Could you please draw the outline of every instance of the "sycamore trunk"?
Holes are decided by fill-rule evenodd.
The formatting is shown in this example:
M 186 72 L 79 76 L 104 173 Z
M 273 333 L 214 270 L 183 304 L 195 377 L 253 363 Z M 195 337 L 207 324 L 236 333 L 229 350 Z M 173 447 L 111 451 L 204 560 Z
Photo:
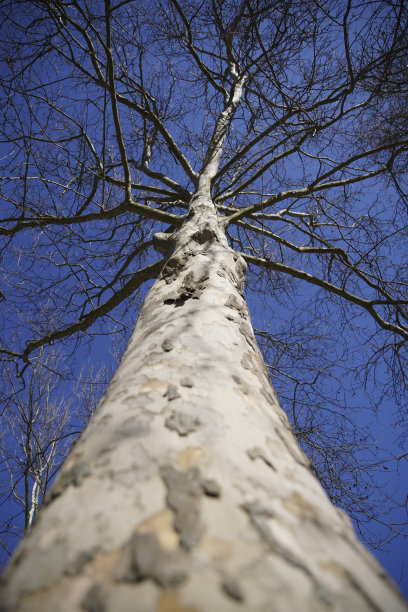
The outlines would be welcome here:
M 156 234 L 156 246 L 168 259 L 161 275 L 147 297 L 131 339 L 118 370 L 88 427 L 75 445 L 30 534 L 22 542 L 3 579 L 2 610 L 17 612 L 128 612 L 263 612 L 380 610 L 390 612 L 406 610 L 403 600 L 380 566 L 356 539 L 348 519 L 329 502 L 295 439 L 276 398 L 253 333 L 243 294 L 245 263 L 228 245 L 210 198 L 199 192 L 194 198 L 183 226 L 176 235 Z

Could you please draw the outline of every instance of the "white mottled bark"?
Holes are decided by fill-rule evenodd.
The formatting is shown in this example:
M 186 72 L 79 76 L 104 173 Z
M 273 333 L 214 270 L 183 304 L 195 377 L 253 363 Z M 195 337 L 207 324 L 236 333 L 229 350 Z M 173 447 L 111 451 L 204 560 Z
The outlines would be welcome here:
M 194 199 L 188 218 L 177 235 L 157 235 L 156 247 L 169 255 L 168 262 L 148 296 L 119 369 L 90 424 L 73 449 L 30 535 L 24 540 L 3 579 L 3 610 L 23 612 L 47 611 L 138 612 L 205 612 L 380 611 L 395 612 L 406 610 L 404 601 L 378 564 L 357 540 L 346 517 L 330 504 L 297 443 L 274 394 L 254 337 L 242 292 L 246 264 L 228 247 L 210 199 L 203 194 Z

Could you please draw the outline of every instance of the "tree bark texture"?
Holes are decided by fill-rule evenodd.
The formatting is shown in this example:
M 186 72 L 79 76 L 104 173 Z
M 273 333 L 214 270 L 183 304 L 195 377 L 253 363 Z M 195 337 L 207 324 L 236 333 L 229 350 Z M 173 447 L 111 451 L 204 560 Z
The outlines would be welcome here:
M 161 275 L 149 293 L 117 373 L 89 425 L 72 450 L 29 535 L 24 539 L 3 578 L 2 611 L 25 612 L 92 612 L 204 612 L 379 611 L 396 612 L 408 609 L 396 588 L 372 556 L 360 545 L 346 516 L 329 502 L 303 454 L 277 401 L 253 333 L 243 294 L 246 263 L 228 246 L 210 198 L 199 192 L 194 198 L 188 215 L 178 234 L 156 234 L 156 246 L 168 259 Z

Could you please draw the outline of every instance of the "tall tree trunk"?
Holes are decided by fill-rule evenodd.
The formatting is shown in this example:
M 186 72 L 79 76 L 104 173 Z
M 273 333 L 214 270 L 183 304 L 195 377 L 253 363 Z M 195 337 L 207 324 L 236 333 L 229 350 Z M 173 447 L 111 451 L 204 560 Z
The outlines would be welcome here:
M 357 540 L 347 518 L 329 502 L 296 441 L 275 396 L 252 329 L 242 294 L 246 263 L 229 248 L 207 189 L 197 192 L 185 222 L 177 235 L 156 234 L 156 245 L 169 259 L 146 299 L 132 337 L 117 372 L 94 417 L 72 451 L 30 534 L 25 538 L 3 578 L 3 609 L 10 611 L 175 612 L 284 611 L 367 610 L 406 611 L 404 601 L 379 565 Z

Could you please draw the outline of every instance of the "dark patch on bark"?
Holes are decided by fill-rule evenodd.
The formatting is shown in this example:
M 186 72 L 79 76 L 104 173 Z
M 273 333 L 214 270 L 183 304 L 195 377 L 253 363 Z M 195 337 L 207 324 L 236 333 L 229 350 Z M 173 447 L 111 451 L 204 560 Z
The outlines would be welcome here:
M 261 357 L 258 358 L 259 350 L 255 345 L 254 350 L 245 352 L 241 360 L 241 364 L 243 368 L 250 371 L 256 375 L 261 385 L 261 391 L 268 401 L 272 403 L 277 400 L 271 392 L 271 386 L 268 372 L 264 363 Z
M 250 502 L 242 505 L 242 507 L 248 515 L 251 523 L 261 538 L 267 545 L 270 550 L 284 559 L 293 566 L 303 570 L 304 572 L 314 580 L 314 577 L 310 569 L 290 551 L 284 548 L 276 539 L 271 532 L 266 521 L 269 519 L 274 518 L 274 513 L 266 507 L 262 506 L 256 502 Z
M 236 263 L 236 281 L 235 281 L 237 289 L 241 295 L 243 295 L 245 286 L 247 267 L 245 260 L 240 256 L 234 255 L 234 260 Z
M 207 284 L 209 277 L 209 267 L 206 265 L 200 265 L 194 270 L 186 274 L 180 286 L 177 296 L 168 298 L 164 300 L 164 304 L 174 305 L 176 307 L 182 306 L 190 299 L 199 299 Z
M 176 431 L 180 436 L 186 436 L 190 433 L 198 428 L 200 424 L 200 420 L 198 418 L 191 415 L 179 412 L 174 412 L 165 420 L 165 425 L 168 429 Z
M 276 403 L 279 404 L 277 397 L 274 392 L 272 386 L 268 384 L 269 385 L 264 385 L 261 390 L 261 392 L 268 402 L 272 404 Z M 268 375 L 268 379 L 269 381 L 269 377 Z
M 137 417 L 130 417 L 123 422 L 115 431 L 119 436 L 124 437 L 130 437 L 137 438 L 145 436 L 149 433 L 151 424 L 150 419 L 146 414 L 142 414 Z M 146 402 L 149 398 L 145 398 Z
M 81 609 L 87 612 L 105 612 L 107 608 L 106 607 L 106 594 L 103 588 L 98 584 L 94 584 L 91 588 L 87 593 L 81 603 Z
M 175 586 L 180 584 L 185 581 L 187 577 L 185 553 L 180 550 L 172 551 L 168 551 L 162 548 L 155 534 L 151 533 L 136 533 L 131 538 L 124 550 L 115 570 L 115 579 L 120 582 L 138 582 L 149 579 L 154 580 L 159 586 L 166 587 Z
M 225 576 L 221 584 L 222 588 L 226 594 L 234 600 L 240 602 L 244 601 L 245 597 L 242 589 L 238 582 L 234 577 L 230 576 Z
M 72 561 L 68 566 L 64 573 L 67 575 L 72 576 L 80 574 L 85 566 L 87 564 L 94 559 L 97 550 L 91 550 L 89 551 L 83 551 L 79 554 L 77 558 Z
M 218 239 L 214 230 L 207 226 L 205 226 L 194 233 L 192 237 L 194 241 L 198 242 L 199 244 L 203 244 L 210 241 L 218 240 Z
M 244 303 L 240 303 L 240 302 L 236 295 L 232 294 L 230 294 L 227 300 L 224 305 L 229 308 L 233 309 L 237 311 L 241 317 L 247 317 L 247 309 Z
M 174 527 L 180 535 L 180 544 L 186 550 L 191 550 L 196 546 L 200 539 L 203 532 L 203 526 L 200 519 L 200 500 L 203 494 L 200 473 L 197 468 L 192 468 L 185 472 L 179 472 L 169 464 L 161 468 L 161 474 L 167 488 L 167 503 L 174 513 Z
M 245 277 L 247 270 L 247 264 L 244 259 L 240 256 L 236 254 L 233 257 L 236 264 L 236 271 L 238 278 L 240 278 Z
M 239 328 L 239 330 L 246 340 L 251 347 L 251 348 L 256 349 L 257 347 L 255 339 L 252 333 L 252 329 L 251 326 L 244 322 L 242 322 Z
M 174 342 L 172 339 L 168 338 L 166 338 L 163 342 L 161 346 L 165 352 L 170 352 L 174 347 Z
M 182 377 L 184 378 L 180 379 L 180 385 L 184 387 L 190 388 L 194 387 L 194 382 L 192 378 L 188 377 Z
M 169 384 L 165 395 L 167 396 L 168 401 L 171 401 L 180 397 L 181 397 L 175 384 Z
M 160 232 L 153 235 L 153 245 L 155 250 L 167 257 L 170 257 L 175 248 L 176 242 L 174 235 L 165 233 L 164 232 Z
M 259 447 L 255 447 L 247 450 L 247 454 L 251 460 L 260 459 L 264 461 L 266 465 L 276 471 L 276 469 L 272 462 L 269 459 L 266 454 L 264 450 Z
M 248 514 L 251 523 L 264 543 L 266 544 L 270 551 L 286 561 L 290 565 L 297 568 L 309 577 L 315 589 L 316 594 L 318 598 L 326 603 L 331 600 L 330 594 L 319 582 L 310 568 L 305 563 L 289 550 L 282 545 L 274 536 L 268 526 L 267 521 L 269 519 L 274 518 L 274 513 L 266 507 L 262 506 L 256 502 L 250 502 L 242 505 L 242 509 Z
M 201 262 L 201 264 L 196 264 L 194 270 L 186 275 L 185 279 L 190 278 L 193 284 L 201 284 L 210 279 L 210 267 L 207 263 Z
M 77 462 L 71 469 L 66 472 L 61 473 L 57 481 L 44 501 L 44 505 L 46 505 L 62 494 L 62 493 L 68 486 L 73 485 L 78 487 L 82 484 L 83 480 L 91 474 L 91 469 L 88 463 L 84 462 Z
M 187 293 L 183 293 L 177 298 L 173 298 L 165 299 L 163 303 L 167 305 L 172 305 L 176 307 L 179 307 L 184 305 L 186 301 L 192 297 L 193 297 L 192 294 Z
M 184 268 L 188 259 L 188 254 L 184 253 L 185 254 L 176 253 L 170 258 L 162 269 L 161 276 L 166 282 L 168 284 L 177 278 L 181 272 Z
M 201 483 L 203 491 L 206 495 L 210 497 L 219 498 L 221 494 L 221 489 L 219 484 L 213 479 L 203 479 Z
M 240 294 L 243 295 L 244 295 L 245 283 L 245 276 L 244 278 L 240 280 L 236 283 L 236 287 Z
M 249 391 L 249 389 L 246 384 L 242 381 L 240 377 L 236 375 L 233 375 L 233 380 L 239 385 L 239 389 L 243 394 L 248 395 Z

